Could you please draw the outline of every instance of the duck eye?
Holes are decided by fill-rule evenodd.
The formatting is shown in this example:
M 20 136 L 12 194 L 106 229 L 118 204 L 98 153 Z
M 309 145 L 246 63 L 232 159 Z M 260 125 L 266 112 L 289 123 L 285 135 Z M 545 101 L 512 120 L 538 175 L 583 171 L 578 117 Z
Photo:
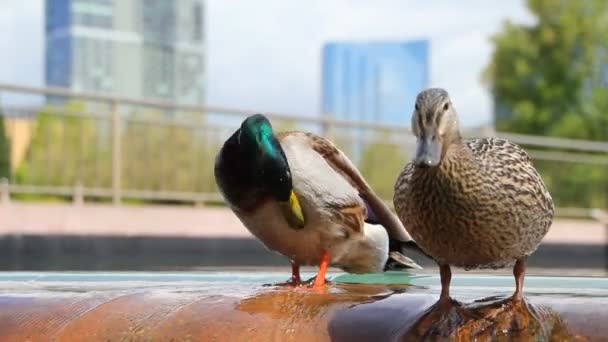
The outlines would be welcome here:
M 443 107 L 443 110 L 446 111 L 449 109 L 449 103 L 446 102 Z

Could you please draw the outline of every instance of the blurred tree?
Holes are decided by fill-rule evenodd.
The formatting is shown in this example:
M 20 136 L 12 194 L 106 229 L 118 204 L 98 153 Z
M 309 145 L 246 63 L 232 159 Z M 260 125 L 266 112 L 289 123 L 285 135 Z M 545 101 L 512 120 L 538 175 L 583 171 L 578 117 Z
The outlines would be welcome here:
M 123 179 L 125 188 L 131 189 L 163 191 L 200 192 L 214 192 L 213 166 L 217 149 L 214 132 L 210 130 L 201 131 L 193 127 L 171 124 L 169 120 L 168 124 L 148 123 L 137 121 L 127 121 L 123 137 Z
M 10 147 L 10 142 L 7 137 L 6 132 L 4 121 L 4 116 L 0 112 L 0 178 L 10 178 L 11 170 L 10 160 L 11 162 Z
M 400 174 L 406 162 L 406 152 L 403 147 L 391 142 L 389 131 L 384 133 L 378 133 L 373 142 L 364 148 L 359 166 L 361 172 L 365 178 L 379 196 L 384 199 L 392 202 L 396 176 Z
M 604 0 L 569 1 L 557 0 L 528 0 L 528 6 L 537 19 L 535 25 L 529 26 L 506 22 L 502 32 L 494 37 L 495 50 L 490 64 L 485 71 L 484 78 L 489 84 L 495 103 L 495 116 L 496 128 L 501 131 L 595 140 L 608 140 L 608 47 L 608 2 Z M 596 172 L 597 167 L 581 164 L 560 164 L 543 162 L 537 163 L 544 178 L 550 180 L 552 194 L 559 206 L 599 207 L 607 205 L 608 182 L 606 172 Z M 556 166 L 562 170 L 550 170 Z M 602 195 L 593 192 L 602 191 Z
M 272 122 L 273 130 L 276 132 L 282 132 L 298 130 L 297 124 L 295 120 L 291 120 L 286 119 L 282 120 L 273 120 Z
M 524 26 L 506 22 L 503 32 L 494 37 L 495 49 L 492 60 L 485 74 L 496 103 L 496 123 L 498 129 L 524 133 L 558 135 L 569 137 L 608 140 L 608 101 L 604 95 L 608 88 L 608 2 L 601 0 L 575 1 L 547 0 L 529 0 L 528 5 L 539 21 L 533 26 Z
M 109 139 L 109 122 L 99 122 L 92 118 L 76 115 L 83 112 L 83 105 L 78 103 L 71 103 L 66 106 L 64 115 L 53 111 L 47 110 L 38 114 L 35 130 L 25 159 L 16 171 L 16 179 L 18 183 L 37 185 L 70 186 L 80 183 L 89 187 L 108 187 L 111 183 L 111 171 Z

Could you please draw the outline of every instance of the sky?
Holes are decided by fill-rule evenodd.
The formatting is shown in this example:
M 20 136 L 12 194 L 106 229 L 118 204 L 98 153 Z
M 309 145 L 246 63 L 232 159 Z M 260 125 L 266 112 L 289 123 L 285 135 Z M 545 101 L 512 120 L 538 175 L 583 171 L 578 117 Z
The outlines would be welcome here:
M 492 52 L 491 36 L 500 30 L 505 19 L 528 24 L 534 21 L 523 0 L 496 1 L 476 0 L 337 0 L 264 0 L 250 1 L 228 0 L 206 0 L 207 84 L 206 98 L 209 105 L 244 109 L 254 112 L 276 112 L 300 115 L 318 115 L 320 110 L 320 86 L 321 48 L 326 41 L 401 40 L 430 39 L 430 86 L 448 89 L 463 126 L 478 126 L 492 121 L 492 103 L 487 89 L 481 82 L 481 73 L 490 60 Z M 0 0 L 0 82 L 34 85 L 43 85 L 44 79 L 44 0 Z M 409 124 L 409 117 L 404 117 L 404 124 Z

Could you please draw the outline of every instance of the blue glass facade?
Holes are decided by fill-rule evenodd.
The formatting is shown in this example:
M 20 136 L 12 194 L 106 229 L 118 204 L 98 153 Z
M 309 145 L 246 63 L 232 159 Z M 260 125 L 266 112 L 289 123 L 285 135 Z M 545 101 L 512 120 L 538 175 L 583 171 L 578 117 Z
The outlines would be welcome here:
M 54 1 L 48 1 L 45 8 L 46 20 L 45 30 L 47 35 L 47 44 L 46 48 L 47 52 L 45 63 L 45 76 L 48 84 L 56 86 L 69 87 L 70 83 L 72 52 L 71 39 L 66 35 L 49 38 L 59 32 L 65 32 L 70 29 L 72 18 L 70 8 L 69 0 L 56 0 Z
M 72 18 L 70 8 L 70 0 L 47 0 L 45 8 L 46 25 L 45 28 L 47 34 L 51 34 L 55 31 L 69 29 L 71 25 L 71 20 Z
M 417 93 L 427 87 L 429 82 L 429 43 L 425 40 L 405 42 L 385 42 L 343 43 L 337 42 L 326 44 L 323 49 L 322 74 L 322 106 L 324 114 L 343 119 L 381 122 L 388 123 L 408 124 Z

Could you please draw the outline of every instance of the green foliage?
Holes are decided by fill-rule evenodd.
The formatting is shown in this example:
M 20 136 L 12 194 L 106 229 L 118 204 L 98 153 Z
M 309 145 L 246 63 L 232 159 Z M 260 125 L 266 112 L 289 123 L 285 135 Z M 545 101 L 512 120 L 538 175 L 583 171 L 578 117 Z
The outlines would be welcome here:
M 37 185 L 66 186 L 73 186 L 79 183 L 88 187 L 107 187 L 111 184 L 110 165 L 110 151 L 106 142 L 110 139 L 109 123 L 96 120 L 92 118 L 77 116 L 72 114 L 82 112 L 82 104 L 72 104 L 66 107 L 66 115 L 58 115 L 50 110 L 39 113 L 34 133 L 27 153 L 26 160 L 17 168 L 16 177 L 18 183 Z
M 608 130 L 596 127 L 606 127 L 608 120 L 605 114 L 608 107 L 604 94 L 608 89 L 608 77 L 606 67 L 608 63 L 608 2 L 601 0 L 577 1 L 545 0 L 529 0 L 529 7 L 538 18 L 538 23 L 531 27 L 506 23 L 503 32 L 494 37 L 495 50 L 491 64 L 485 72 L 497 105 L 497 129 L 526 133 L 557 135 L 571 137 L 604 140 L 608 139 Z
M 222 130 L 216 127 L 203 128 L 187 125 L 182 121 L 173 122 L 159 111 L 131 112 L 121 120 L 121 154 L 122 189 L 172 192 L 197 192 L 212 193 L 217 191 L 213 172 L 215 159 L 224 137 Z M 86 116 L 84 104 L 69 104 L 61 114 L 47 109 L 38 115 L 32 139 L 24 161 L 17 169 L 16 178 L 18 184 L 62 186 L 71 187 L 79 183 L 86 187 L 112 188 L 112 124 L 109 117 L 101 119 Z M 372 144 L 363 146 L 353 144 L 358 133 L 351 130 L 334 130 L 333 141 L 355 162 L 354 154 L 361 155 L 360 161 L 361 171 L 381 197 L 391 200 L 395 176 L 399 173 L 405 162 L 403 149 L 389 142 L 390 134 L 386 132 L 377 135 Z M 276 131 L 307 129 L 297 126 L 294 120 L 278 120 L 272 123 Z M 19 196 L 25 199 L 40 199 L 40 196 Z
M 191 127 L 156 121 L 144 123 L 140 120 L 123 120 L 121 134 L 122 156 L 121 160 L 122 188 L 132 190 L 146 190 L 176 192 L 216 192 L 213 174 L 213 164 L 218 145 L 215 140 L 210 139 L 211 130 L 203 132 Z M 107 119 L 97 119 L 74 114 L 83 112 L 81 105 L 70 104 L 61 115 L 51 111 L 44 111 L 38 115 L 33 138 L 24 161 L 16 170 L 17 183 L 33 185 L 72 186 L 79 183 L 86 187 L 110 188 L 112 184 L 112 139 L 111 120 Z
M 215 192 L 215 184 L 213 176 L 213 169 L 215 154 L 218 148 L 216 143 L 209 141 L 208 135 L 189 127 L 184 126 L 148 124 L 136 122 L 127 122 L 125 132 L 123 136 L 123 179 L 125 188 L 132 189 L 162 191 L 195 192 Z
M 286 119 L 278 121 L 274 121 L 272 122 L 273 130 L 276 132 L 281 132 L 292 131 L 297 130 L 297 125 L 295 120 L 289 120 Z
M 384 199 L 392 202 L 395 181 L 406 163 L 406 152 L 403 147 L 398 145 L 389 143 L 390 139 L 390 132 L 383 134 L 378 134 L 374 142 L 366 146 L 363 152 L 360 164 L 360 170 L 368 182 L 379 196 Z
M 11 161 L 10 150 L 10 143 L 6 135 L 6 131 L 4 121 L 4 116 L 0 112 L 0 178 L 10 178 L 11 170 L 10 159 Z
M 494 37 L 495 50 L 490 64 L 485 72 L 485 80 L 489 83 L 495 102 L 496 126 L 499 131 L 508 131 L 520 133 L 606 141 L 608 137 L 608 47 L 608 4 L 605 0 L 571 1 L 553 0 L 528 0 L 528 6 L 538 21 L 532 26 L 519 25 L 509 22 L 505 23 L 503 31 Z M 599 167 L 591 165 L 548 162 L 536 162 L 538 168 L 549 185 L 554 198 L 559 206 L 592 207 L 606 206 L 608 187 L 607 174 Z
M 328 132 L 329 136 L 325 137 L 332 141 L 334 145 L 340 149 L 354 162 L 358 162 L 358 157 L 362 155 L 362 149 L 366 146 L 361 146 L 363 145 L 360 137 L 364 137 L 367 132 L 364 130 L 359 130 L 351 128 L 337 127 L 333 126 Z

